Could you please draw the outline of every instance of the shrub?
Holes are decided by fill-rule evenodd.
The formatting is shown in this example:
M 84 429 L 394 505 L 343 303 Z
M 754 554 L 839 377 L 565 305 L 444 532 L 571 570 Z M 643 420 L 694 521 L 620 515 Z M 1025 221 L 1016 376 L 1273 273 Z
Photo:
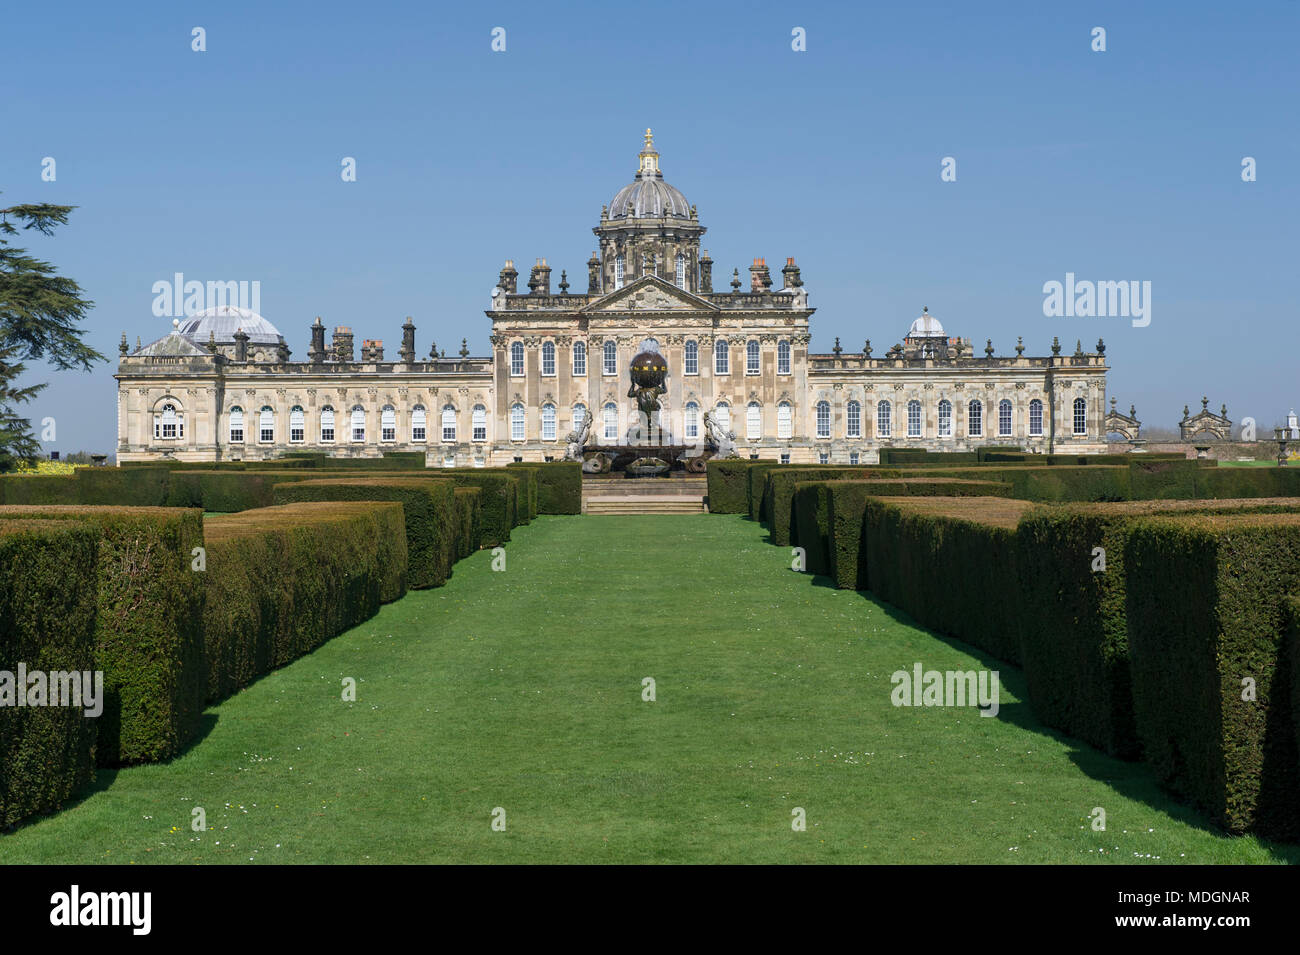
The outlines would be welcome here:
M 707 474 L 707 504 L 710 513 L 723 514 L 744 513 L 748 510 L 747 497 L 748 471 L 756 463 L 748 460 L 726 459 L 712 459 L 706 462 Z
M 582 496 L 582 480 L 581 463 L 564 461 L 560 462 L 518 462 L 510 464 L 507 468 L 534 468 L 537 480 L 537 514 L 572 515 L 581 514 Z
M 94 672 L 95 668 L 96 570 L 99 530 L 91 525 L 68 521 L 0 520 L 0 669 L 10 672 L 16 682 L 20 663 L 30 673 Z M 56 810 L 94 778 L 97 718 L 86 715 L 87 706 L 15 707 L 16 698 L 0 702 L 0 829 L 32 815 Z M 14 692 L 25 692 L 26 686 L 18 683 Z
M 319 476 L 313 469 L 292 469 L 284 471 L 179 471 L 170 473 L 165 502 L 166 506 L 198 507 L 208 512 L 229 513 L 270 506 L 275 503 L 274 488 L 278 483 L 306 480 Z
M 1290 467 L 1251 467 L 1247 468 L 1200 468 L 1193 472 L 1195 492 L 1191 496 L 1202 498 L 1229 498 L 1284 497 L 1300 496 L 1300 468 Z
M 80 485 L 74 474 L 65 476 L 25 476 L 7 475 L 0 477 L 0 504 L 74 504 L 79 502 L 79 491 Z
M 1005 465 L 987 463 L 977 468 L 951 469 L 927 469 L 924 473 L 939 476 L 961 477 L 972 480 L 991 480 L 1007 482 L 1012 486 L 1007 496 L 1022 500 L 1052 502 L 1091 501 L 1114 501 L 1130 499 L 1130 469 L 1124 466 L 1090 465 L 1085 466 Z
M 445 469 L 439 475 L 448 478 L 463 486 L 476 486 L 482 488 L 481 505 L 481 546 L 494 547 L 509 541 L 511 529 L 519 522 L 517 518 L 520 493 L 520 482 L 517 473 L 506 474 L 504 468 L 497 472 L 482 468 L 474 469 Z
M 818 558 L 825 570 L 816 572 L 829 574 L 840 589 L 867 589 L 863 556 L 865 502 L 872 496 L 1003 496 L 1008 485 L 996 482 L 927 477 L 906 477 L 873 480 L 839 480 L 824 482 L 827 489 L 824 516 L 818 515 L 819 526 L 814 538 L 822 542 L 823 556 Z M 810 517 L 797 515 L 799 540 L 812 554 L 813 548 L 803 542 Z
M 901 472 L 896 470 L 854 467 L 846 468 L 830 466 L 796 467 L 781 467 L 764 472 L 765 496 L 768 500 L 767 511 L 771 542 L 780 546 L 786 546 L 798 543 L 793 537 L 793 496 L 795 484 L 801 481 L 849 479 L 868 479 L 898 476 Z
M 1281 658 L 1285 622 L 1282 596 L 1300 589 L 1300 514 L 1146 517 L 1131 528 L 1125 551 L 1130 652 L 1135 719 L 1145 758 L 1162 781 L 1235 834 L 1252 830 L 1268 837 L 1292 839 L 1300 834 L 1300 789 L 1288 667 Z M 1253 700 L 1243 682 L 1252 679 Z
M 874 498 L 867 499 L 864 518 L 867 581 L 873 593 L 907 613 L 921 625 L 955 637 L 1009 663 L 1020 663 L 1020 603 L 1015 570 L 1017 521 L 1033 506 L 1027 502 L 988 497 Z
M 368 477 L 360 475 L 354 478 L 329 478 L 279 484 L 274 488 L 275 500 L 281 504 L 309 501 L 397 501 L 403 505 L 406 532 L 408 581 L 413 590 L 439 586 L 447 581 L 457 554 L 454 485 L 449 481 L 420 476 L 406 477 Z
M 477 551 L 481 545 L 481 500 L 484 490 L 479 487 L 454 487 L 458 526 L 457 541 L 458 558 L 464 558 Z
M 101 767 L 170 759 L 189 741 L 197 725 L 203 702 L 204 673 L 201 622 L 206 575 L 192 571 L 192 550 L 203 543 L 201 512 L 192 509 L 166 508 L 74 506 L 7 506 L 0 508 L 0 521 L 32 518 L 85 521 L 101 530 L 97 570 L 96 661 L 105 679 L 105 707 L 98 726 L 97 758 Z
M 1022 631 L 1022 656 L 1031 705 L 1039 721 L 1117 756 L 1133 759 L 1141 753 L 1134 720 L 1129 655 L 1124 552 L 1130 530 L 1136 521 L 1150 514 L 1300 511 L 1300 499 L 1267 500 L 1205 501 L 1190 500 L 1081 504 L 1038 510 L 1023 521 L 1018 529 L 1020 582 L 1026 619 Z M 1096 547 L 1104 548 L 1105 571 L 1094 570 Z
M 331 502 L 292 504 L 211 517 L 206 520 L 208 590 L 204 616 L 207 701 L 217 702 L 271 670 L 291 661 L 375 615 L 381 602 L 400 598 L 405 589 L 407 543 L 403 507 L 395 502 Z
M 90 505 L 152 507 L 165 505 L 170 470 L 163 467 L 131 468 L 91 467 L 79 469 L 76 473 L 78 485 L 78 503 Z

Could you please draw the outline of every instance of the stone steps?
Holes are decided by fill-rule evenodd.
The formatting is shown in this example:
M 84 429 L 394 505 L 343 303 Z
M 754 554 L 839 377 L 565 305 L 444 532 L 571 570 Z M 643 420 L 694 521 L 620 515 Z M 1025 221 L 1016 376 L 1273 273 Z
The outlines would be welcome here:
M 584 513 L 591 514 L 705 514 L 702 498 L 682 495 L 640 495 L 625 497 L 601 496 L 585 500 L 583 506 Z

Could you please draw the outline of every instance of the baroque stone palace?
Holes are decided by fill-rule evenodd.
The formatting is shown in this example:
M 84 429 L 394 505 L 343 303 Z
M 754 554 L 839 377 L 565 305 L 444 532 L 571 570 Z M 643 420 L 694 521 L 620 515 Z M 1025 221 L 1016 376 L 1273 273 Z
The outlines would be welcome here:
M 705 441 L 704 412 L 735 433 L 740 454 L 794 462 L 873 463 L 884 446 L 963 451 L 981 445 L 1015 445 L 1032 450 L 1091 453 L 1105 450 L 1105 345 L 1064 355 L 1056 341 L 1048 357 L 994 356 L 991 344 L 976 356 L 968 338 L 952 337 L 927 309 L 898 343 L 875 356 L 869 340 L 859 352 L 810 353 L 808 292 L 793 257 L 782 266 L 777 288 L 764 258 L 754 258 L 746 283 L 734 269 L 728 287 L 717 291 L 696 207 L 664 180 L 649 129 L 634 181 L 617 192 L 593 229 L 599 247 L 587 263 L 587 291 L 572 291 L 564 271 L 555 291 L 546 259 L 536 259 L 522 293 L 512 260 L 501 270 L 487 315 L 492 324 L 490 357 L 470 357 L 463 342 L 459 356 L 416 357 L 415 325 L 407 318 L 395 361 L 380 341 L 364 340 L 357 355 L 350 327 L 337 326 L 327 344 L 320 317 L 311 328 L 307 361 L 293 361 L 284 337 L 270 322 L 246 309 L 224 305 L 196 313 L 150 344 L 130 350 L 123 335 L 118 372 L 118 459 L 260 460 L 296 449 L 327 450 L 337 456 L 377 456 L 388 450 L 424 450 L 429 466 L 470 466 L 562 458 L 568 433 L 594 414 L 588 448 L 637 444 L 644 420 L 628 393 L 629 365 L 648 338 L 667 360 L 668 376 L 653 434 L 655 444 L 697 445 Z

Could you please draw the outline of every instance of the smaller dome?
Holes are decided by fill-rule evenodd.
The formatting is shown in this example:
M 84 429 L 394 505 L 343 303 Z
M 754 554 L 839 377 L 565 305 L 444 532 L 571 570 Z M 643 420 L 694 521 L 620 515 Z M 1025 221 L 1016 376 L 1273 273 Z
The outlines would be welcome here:
M 278 344 L 280 333 L 273 324 L 251 310 L 234 306 L 218 306 L 197 312 L 181 321 L 178 332 L 200 345 L 204 345 L 213 337 L 217 344 L 233 344 L 235 332 L 241 329 L 249 338 L 250 345 L 264 344 L 269 345 Z
M 928 313 L 928 307 L 925 307 L 922 315 L 913 321 L 908 333 L 908 338 L 946 337 L 946 334 L 940 322 L 933 316 Z

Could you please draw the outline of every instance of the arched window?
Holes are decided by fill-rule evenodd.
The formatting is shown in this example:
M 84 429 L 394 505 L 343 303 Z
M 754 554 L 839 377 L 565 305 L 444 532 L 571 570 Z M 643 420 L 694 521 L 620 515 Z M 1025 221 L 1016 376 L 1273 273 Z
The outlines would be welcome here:
M 777 413 L 777 434 L 778 438 L 788 438 L 792 437 L 792 407 L 790 403 L 784 401 L 778 404 Z
M 982 436 L 982 403 L 978 400 L 971 400 L 968 406 L 968 423 L 967 432 L 969 436 Z
M 155 439 L 173 440 L 184 436 L 183 423 L 183 416 L 178 412 L 175 404 L 168 402 L 162 406 L 161 412 L 156 414 L 154 418 L 154 435 Z
M 273 443 L 275 439 L 274 426 L 274 414 L 273 409 L 269 406 L 263 406 L 260 411 L 259 422 L 259 443 Z
M 746 345 L 746 375 L 756 375 L 760 373 L 760 349 L 759 342 L 755 340 L 749 340 Z
M 542 376 L 556 376 L 556 352 L 555 345 L 552 341 L 543 342 L 542 349 Z
M 487 437 L 486 418 L 486 407 L 482 404 L 474 404 L 472 411 L 472 439 L 477 442 L 486 441 Z
M 522 376 L 524 373 L 524 347 L 522 343 L 518 342 L 513 342 L 510 347 L 510 372 L 511 376 Z
M 753 440 L 762 438 L 762 416 L 760 404 L 756 401 L 750 401 L 747 406 L 746 422 L 747 438 Z
M 586 343 L 582 341 L 578 341 L 574 343 L 572 350 L 572 374 L 576 377 L 584 377 L 587 373 L 586 366 L 587 360 L 586 347 Z
M 617 348 L 616 343 L 612 340 L 606 340 L 603 346 L 603 375 L 617 375 Z
M 950 400 L 944 399 L 939 402 L 938 409 L 938 433 L 940 437 L 952 437 L 952 406 Z
M 233 406 L 230 411 L 229 418 L 229 443 L 243 443 L 244 439 L 244 417 L 242 408 L 238 406 Z
M 999 436 L 1011 436 L 1013 427 L 1013 415 L 1012 402 L 1008 399 L 1002 399 L 999 403 L 998 409 L 999 413 Z
M 427 432 L 426 409 L 422 404 L 417 404 L 412 408 L 411 419 L 411 440 L 414 442 L 425 442 L 427 439 Z
M 877 413 L 877 435 L 880 437 L 890 437 L 892 434 L 892 408 L 889 401 L 883 400 L 878 402 Z
M 861 429 L 861 407 L 860 402 L 855 399 L 848 402 L 846 408 L 846 436 L 850 438 L 859 438 L 862 436 Z
M 1029 408 L 1029 434 L 1032 436 L 1042 436 L 1043 432 L 1043 404 L 1041 400 L 1036 398 L 1030 401 Z
M 816 436 L 819 438 L 830 438 L 830 405 L 825 399 L 817 402 L 815 407 L 816 415 Z
M 550 403 L 543 404 L 541 419 L 542 433 L 542 440 L 547 441 L 555 441 L 557 432 L 556 423 L 556 406 Z
M 615 289 L 623 288 L 625 273 L 625 256 L 621 254 L 615 257 L 614 274 Z
M 684 351 L 684 374 L 689 375 L 697 375 L 699 370 L 698 367 L 698 343 L 694 340 L 689 340 L 685 342 Z
M 604 405 L 603 410 L 603 428 L 605 440 L 617 440 L 618 417 L 617 406 L 612 402 Z
M 525 440 L 525 410 L 523 404 L 516 402 L 511 406 L 510 413 L 511 441 L 521 441 Z
M 300 405 L 295 405 L 291 408 L 290 417 L 290 443 L 302 443 L 305 439 L 305 417 L 304 410 Z
M 787 375 L 791 374 L 791 349 L 789 341 L 783 340 L 778 343 L 777 355 L 778 357 L 777 363 L 778 367 L 776 372 L 780 375 Z
M 714 416 L 722 431 L 727 432 L 731 432 L 730 408 L 729 404 L 724 401 L 718 403 L 715 409 Z
M 351 411 L 351 442 L 364 442 L 366 439 L 366 433 L 365 410 L 361 405 L 355 405 Z
M 447 404 L 442 408 L 441 415 L 441 426 L 442 436 L 441 440 L 444 442 L 455 442 L 457 430 L 456 411 L 453 405 Z
M 335 423 L 334 410 L 331 405 L 327 405 L 322 408 L 320 419 L 320 439 L 322 443 L 333 443 L 335 439 Z
M 922 429 L 921 406 L 919 400 L 913 399 L 908 401 L 907 410 L 907 433 L 909 437 L 918 437 L 922 436 Z
M 679 288 L 686 289 L 686 259 L 683 253 L 678 253 L 676 257 L 675 283 Z
M 394 406 L 386 405 L 381 410 L 381 440 L 387 442 L 396 441 L 396 418 Z
M 1085 398 L 1079 397 L 1074 400 L 1073 405 L 1073 433 L 1076 435 L 1083 435 L 1087 433 L 1087 407 Z
M 578 403 L 574 405 L 572 413 L 572 429 L 576 432 L 580 432 L 587 417 L 587 409 L 584 403 Z
M 685 427 L 685 437 L 688 439 L 698 439 L 699 435 L 699 407 L 698 403 L 691 401 L 686 404 L 685 409 L 684 423 Z
M 725 339 L 719 339 L 715 341 L 714 353 L 715 351 L 715 374 L 721 375 L 725 375 L 729 374 L 729 359 L 728 344 Z

